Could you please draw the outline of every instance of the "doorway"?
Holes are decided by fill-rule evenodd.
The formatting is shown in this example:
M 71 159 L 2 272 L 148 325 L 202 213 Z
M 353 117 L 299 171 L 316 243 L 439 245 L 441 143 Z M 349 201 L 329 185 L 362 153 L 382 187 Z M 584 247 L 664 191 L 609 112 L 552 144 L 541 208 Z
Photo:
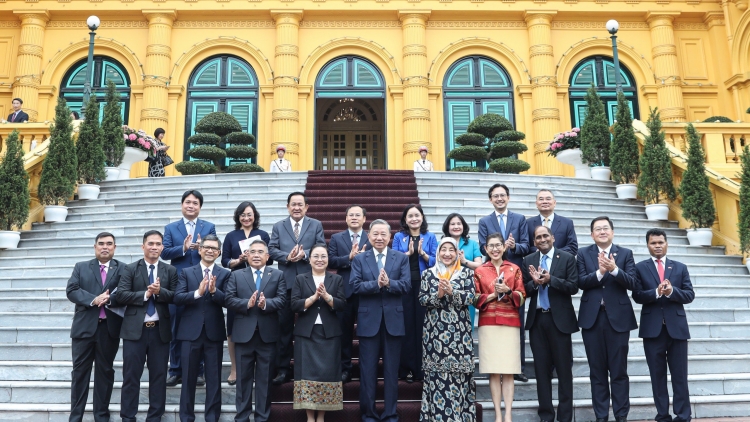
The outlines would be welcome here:
M 316 170 L 358 170 L 381 169 L 385 168 L 384 154 L 385 146 L 383 137 L 384 129 L 384 122 L 382 114 L 385 102 L 381 99 L 363 99 L 342 98 L 338 99 L 318 99 L 318 117 L 317 122 L 318 132 L 316 152 Z

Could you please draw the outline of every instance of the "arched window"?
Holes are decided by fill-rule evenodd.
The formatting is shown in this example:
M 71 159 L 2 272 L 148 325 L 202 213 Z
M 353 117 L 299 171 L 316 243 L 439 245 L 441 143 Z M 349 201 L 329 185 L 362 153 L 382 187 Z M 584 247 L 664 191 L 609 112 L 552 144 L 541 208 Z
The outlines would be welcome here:
M 512 81 L 503 67 L 493 60 L 482 56 L 471 56 L 460 59 L 447 70 L 443 84 L 445 139 L 447 152 L 456 147 L 454 139 L 458 136 L 466 132 L 469 124 L 476 117 L 482 114 L 493 113 L 503 116 L 514 124 L 513 95 L 513 88 Z M 445 159 L 448 168 L 472 164 Z
M 124 123 L 128 123 L 130 93 L 130 78 L 122 65 L 114 59 L 106 56 L 94 56 L 93 63 L 93 70 L 90 81 L 92 93 L 100 102 L 100 119 L 103 117 L 104 104 L 103 100 L 106 94 L 108 80 L 112 80 L 115 84 L 120 95 L 122 103 L 121 109 Z M 86 75 L 87 59 L 82 59 L 74 64 L 65 75 L 61 84 L 60 95 L 65 98 L 68 106 L 71 110 L 80 113 L 83 103 L 83 91 Z
M 593 83 L 604 104 L 610 125 L 614 123 L 617 110 L 617 96 L 614 63 L 611 58 L 603 56 L 593 56 L 585 59 L 578 63 L 571 75 L 569 92 L 571 112 L 571 123 L 573 127 L 581 127 L 586 116 L 586 103 L 585 98 L 586 92 Z M 620 78 L 623 92 L 629 103 L 633 119 L 639 119 L 639 112 L 637 104 L 637 89 L 631 72 L 620 62 Z
M 189 82 L 185 137 L 185 152 L 192 146 L 187 143 L 187 139 L 194 134 L 194 127 L 204 116 L 212 112 L 222 111 L 230 114 L 238 120 L 244 131 L 257 136 L 258 80 L 253 68 L 243 59 L 229 55 L 222 55 L 209 58 L 198 65 L 191 75 Z M 239 160 L 227 158 L 226 165 L 242 162 L 254 162 L 255 160 Z M 191 159 L 186 154 L 184 160 Z

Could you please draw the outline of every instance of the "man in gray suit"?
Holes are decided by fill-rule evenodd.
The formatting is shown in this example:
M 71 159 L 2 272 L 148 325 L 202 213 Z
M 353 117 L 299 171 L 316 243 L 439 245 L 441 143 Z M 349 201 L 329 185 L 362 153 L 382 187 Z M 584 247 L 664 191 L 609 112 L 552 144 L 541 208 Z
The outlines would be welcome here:
M 248 422 L 252 411 L 253 384 L 256 384 L 254 422 L 264 422 L 269 420 L 271 403 L 269 390 L 276 346 L 279 336 L 279 310 L 290 307 L 286 301 L 287 290 L 282 271 L 265 266 L 269 256 L 266 244 L 261 240 L 256 240 L 250 246 L 248 253 L 248 268 L 232 272 L 225 288 L 225 307 L 236 311 L 232 335 L 235 346 L 235 358 L 238 368 L 235 422 Z
M 292 340 L 294 325 L 294 314 L 290 308 L 291 298 L 291 289 L 298 274 L 311 272 L 311 266 L 309 262 L 310 249 L 316 244 L 325 243 L 323 227 L 320 221 L 305 216 L 309 205 L 303 192 L 293 192 L 288 196 L 287 207 L 290 216 L 274 224 L 268 249 L 271 258 L 278 263 L 278 268 L 282 271 L 287 289 L 286 293 L 286 306 L 279 311 L 279 329 L 280 333 L 276 362 L 278 371 L 277 376 L 273 380 L 273 384 L 283 384 L 291 379 Z

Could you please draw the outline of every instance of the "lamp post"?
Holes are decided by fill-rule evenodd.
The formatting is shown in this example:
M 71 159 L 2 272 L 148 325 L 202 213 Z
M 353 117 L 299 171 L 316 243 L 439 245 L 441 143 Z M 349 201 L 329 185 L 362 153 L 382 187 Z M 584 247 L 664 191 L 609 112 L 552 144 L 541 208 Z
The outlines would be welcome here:
M 615 73 L 616 90 L 618 93 L 622 92 L 622 87 L 620 71 L 620 67 L 618 55 L 617 42 L 617 37 L 616 35 L 619 29 L 619 25 L 618 21 L 614 20 L 609 20 L 606 24 L 606 28 L 611 35 L 612 43 L 613 54 L 613 58 Z
M 100 20 L 97 16 L 93 15 L 87 19 L 86 23 L 90 31 L 90 38 L 88 55 L 84 86 L 83 95 L 83 101 L 81 109 L 82 115 L 85 111 L 85 107 L 89 100 L 91 92 L 91 86 L 90 82 L 93 63 L 94 45 L 96 30 L 100 25 Z

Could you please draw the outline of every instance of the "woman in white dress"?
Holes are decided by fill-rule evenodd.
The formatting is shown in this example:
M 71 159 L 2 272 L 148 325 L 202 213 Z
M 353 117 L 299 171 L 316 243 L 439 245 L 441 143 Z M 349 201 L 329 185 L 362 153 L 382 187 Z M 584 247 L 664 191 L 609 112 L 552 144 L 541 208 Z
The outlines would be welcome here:
M 425 146 L 419 146 L 419 152 L 421 159 L 416 160 L 414 163 L 413 170 L 416 172 L 425 172 L 434 171 L 433 164 L 432 162 L 426 159 L 427 154 L 429 149 Z
M 283 158 L 285 154 L 286 150 L 285 145 L 277 145 L 276 152 L 279 158 L 271 161 L 270 167 L 270 172 L 292 172 L 291 163 Z

